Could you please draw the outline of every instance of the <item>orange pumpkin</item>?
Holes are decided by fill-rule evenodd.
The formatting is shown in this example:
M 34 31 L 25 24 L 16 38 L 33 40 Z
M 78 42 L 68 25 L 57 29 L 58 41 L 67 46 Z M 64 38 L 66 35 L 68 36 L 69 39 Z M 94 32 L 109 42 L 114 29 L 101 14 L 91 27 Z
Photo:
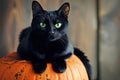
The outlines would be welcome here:
M 63 73 L 58 73 L 54 72 L 50 63 L 47 64 L 47 68 L 46 71 L 41 74 L 38 74 L 34 73 L 33 67 L 32 67 L 31 63 L 25 60 L 22 60 L 18 59 L 18 57 L 15 51 L 14 53 L 12 53 L 5 57 L 0 59 L 0 80 L 88 80 L 88 76 L 85 68 L 82 62 L 74 55 L 67 60 L 67 68 L 65 72 Z

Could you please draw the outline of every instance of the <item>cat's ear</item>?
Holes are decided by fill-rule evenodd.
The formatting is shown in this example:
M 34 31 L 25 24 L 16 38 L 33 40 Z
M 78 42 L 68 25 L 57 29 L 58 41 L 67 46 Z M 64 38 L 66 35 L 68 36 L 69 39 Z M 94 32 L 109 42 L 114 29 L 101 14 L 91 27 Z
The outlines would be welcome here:
M 33 18 L 36 14 L 41 13 L 43 12 L 43 8 L 42 7 L 37 1 L 33 1 L 32 3 L 32 6 Z
M 70 4 L 67 2 L 63 4 L 58 10 L 58 14 L 63 16 L 66 17 L 68 16 L 70 9 Z

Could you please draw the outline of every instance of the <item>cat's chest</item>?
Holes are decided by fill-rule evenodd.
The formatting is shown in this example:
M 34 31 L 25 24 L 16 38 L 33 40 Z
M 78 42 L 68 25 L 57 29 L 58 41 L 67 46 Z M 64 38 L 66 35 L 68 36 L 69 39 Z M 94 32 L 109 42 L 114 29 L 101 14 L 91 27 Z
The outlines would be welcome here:
M 61 52 L 65 51 L 66 47 L 67 47 L 67 43 L 65 44 L 63 44 L 59 42 L 53 42 L 51 43 L 47 41 L 35 40 L 37 41 L 32 42 L 32 46 L 34 49 L 35 50 L 41 53 L 41 52 L 45 52 L 43 53 L 49 56 L 53 55 L 57 53 L 63 53 Z
M 43 53 L 49 56 L 58 54 L 59 53 L 63 53 L 61 52 L 65 51 L 68 46 L 68 42 L 66 38 L 65 39 L 61 37 L 61 39 L 56 41 L 52 41 L 52 42 L 46 39 L 48 38 L 44 37 L 46 36 L 42 37 L 40 35 L 39 36 L 37 32 L 36 34 L 34 33 L 33 35 L 33 32 L 30 36 L 30 38 L 31 44 L 33 49 L 31 50 L 34 50 L 40 53 L 42 52 Z

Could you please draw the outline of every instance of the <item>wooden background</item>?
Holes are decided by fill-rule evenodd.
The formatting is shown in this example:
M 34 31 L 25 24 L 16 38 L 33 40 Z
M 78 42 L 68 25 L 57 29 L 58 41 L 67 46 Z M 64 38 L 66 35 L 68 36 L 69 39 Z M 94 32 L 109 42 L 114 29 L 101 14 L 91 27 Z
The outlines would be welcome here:
M 96 0 L 37 0 L 40 2 L 44 9 L 51 10 L 58 9 L 62 3 L 66 2 L 70 2 L 71 6 L 71 8 L 69 16 L 69 27 L 70 25 L 69 32 L 69 36 L 74 46 L 78 47 L 86 53 L 91 62 L 93 71 L 93 80 L 98 80 L 97 77 L 97 59 L 96 54 L 97 56 L 96 49 L 96 35 L 97 27 L 96 8 Z M 120 35 L 119 37 L 120 29 L 120 8 L 119 10 L 120 4 L 120 0 L 99 0 L 100 8 L 99 6 L 100 16 L 100 25 L 101 23 L 100 30 L 100 56 L 99 54 L 100 61 L 99 59 L 100 65 L 100 71 L 99 80 L 120 80 L 120 75 L 119 77 L 120 71 L 120 60 L 119 62 L 120 54 Z M 0 0 L 0 57 L 2 57 L 6 55 L 11 52 L 16 51 L 18 44 L 18 40 L 19 34 L 21 30 L 28 26 L 30 26 L 32 17 L 31 4 L 33 0 Z

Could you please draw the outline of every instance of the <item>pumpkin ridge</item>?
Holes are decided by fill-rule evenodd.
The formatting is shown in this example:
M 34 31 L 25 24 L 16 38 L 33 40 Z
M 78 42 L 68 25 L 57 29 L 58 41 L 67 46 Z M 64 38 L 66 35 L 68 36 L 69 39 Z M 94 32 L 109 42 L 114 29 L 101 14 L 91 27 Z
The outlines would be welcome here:
M 81 77 L 80 76 L 81 80 L 84 80 L 82 77 L 80 70 L 81 72 L 80 67 L 78 64 L 76 66 L 80 68 L 77 68 L 78 71 Z
M 76 62 L 76 64 L 72 66 L 73 66 L 77 76 L 78 75 L 77 77 L 79 77 L 80 80 L 83 80 L 82 77 L 79 71 L 78 71 L 78 68 L 80 69 L 81 64 L 80 63 L 79 64 Z M 79 74 L 79 75 L 78 75 Z
M 85 67 L 81 66 L 82 65 L 84 65 L 81 61 L 81 65 L 80 65 L 81 69 L 79 67 L 78 70 L 80 74 L 82 79 L 80 80 L 86 80 L 84 79 L 85 75 L 82 75 L 88 72 L 86 71 Z M 87 78 L 88 80 L 88 74 L 86 74 Z M 77 66 L 79 66 L 78 63 Z M 84 73 L 81 73 L 82 72 Z
M 67 76 L 67 80 L 72 80 L 69 78 L 73 76 L 70 75 L 72 75 L 70 69 L 70 68 L 67 68 L 67 73 L 66 71 Z M 67 65 L 67 67 L 69 67 L 70 66 L 68 62 Z M 68 74 L 69 74 L 69 75 L 68 76 Z
M 70 71 L 72 78 L 71 80 L 74 80 L 73 77 L 72 71 L 70 63 L 68 63 L 68 64 Z
M 60 74 L 58 74 L 58 80 L 60 80 Z
M 74 80 L 76 80 L 79 76 L 78 72 L 76 68 L 79 68 L 75 66 L 77 65 L 76 64 L 72 64 L 70 65 L 71 67 L 71 72 L 73 76 Z M 76 76 L 76 77 L 75 78 L 75 76 Z M 82 80 L 82 79 L 81 78 L 81 80 Z
M 77 72 L 77 70 L 80 76 L 80 80 L 84 80 L 82 78 L 81 72 L 80 73 L 81 69 L 80 68 L 81 68 L 81 62 L 79 62 L 79 60 L 77 56 L 73 56 L 77 58 L 76 60 L 73 60 L 74 63 L 76 64 L 75 67 L 77 67 L 77 68 L 75 68 Z M 74 65 L 73 66 L 74 66 Z
M 68 77 L 67 72 L 65 73 L 67 80 L 68 80 Z

